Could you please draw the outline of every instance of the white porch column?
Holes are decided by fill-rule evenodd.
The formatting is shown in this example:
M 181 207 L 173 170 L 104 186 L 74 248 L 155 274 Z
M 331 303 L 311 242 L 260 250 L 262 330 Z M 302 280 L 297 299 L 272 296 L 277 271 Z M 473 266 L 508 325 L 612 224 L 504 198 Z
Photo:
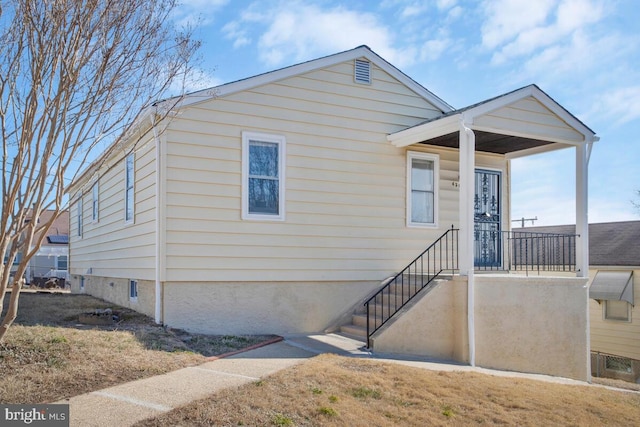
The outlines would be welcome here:
M 576 232 L 579 236 L 576 240 L 576 268 L 578 277 L 588 277 L 589 261 L 589 245 L 588 222 L 588 163 L 591 145 L 591 141 L 586 144 L 576 146 Z
M 461 121 L 459 135 L 459 213 L 459 269 L 461 275 L 472 275 L 474 270 L 473 237 L 474 218 L 473 213 L 473 207 L 475 187 L 475 135 L 471 129 L 467 127 L 463 121 Z
M 474 216 L 475 168 L 475 134 L 465 123 L 461 118 L 459 133 L 459 170 L 460 174 L 459 183 L 459 245 L 459 270 L 461 275 L 467 276 L 468 296 L 468 305 L 467 309 L 468 322 L 469 365 L 475 366 L 475 338 L 474 301 L 474 242 L 473 238 L 474 228 Z

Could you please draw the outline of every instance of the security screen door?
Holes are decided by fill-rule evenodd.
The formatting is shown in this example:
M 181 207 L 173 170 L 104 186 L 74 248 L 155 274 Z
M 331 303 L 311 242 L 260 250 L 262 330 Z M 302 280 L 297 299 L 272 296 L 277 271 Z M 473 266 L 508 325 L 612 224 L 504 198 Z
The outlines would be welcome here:
M 501 233 L 501 172 L 476 168 L 475 175 L 474 220 L 474 265 L 482 269 L 499 269 L 501 265 L 502 248 L 501 243 L 502 238 Z

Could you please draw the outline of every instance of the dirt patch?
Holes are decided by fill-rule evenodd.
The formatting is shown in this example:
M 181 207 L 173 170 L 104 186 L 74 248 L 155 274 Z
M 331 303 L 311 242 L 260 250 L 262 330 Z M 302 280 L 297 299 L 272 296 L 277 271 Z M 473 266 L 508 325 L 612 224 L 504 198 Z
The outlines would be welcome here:
M 157 325 L 148 317 L 126 308 L 117 306 L 89 296 L 64 293 L 23 293 L 20 298 L 20 306 L 17 319 L 0 346 L 0 403 L 40 403 L 54 401 L 130 381 L 164 373 L 177 369 L 202 363 L 209 357 L 241 349 L 272 338 L 274 336 L 214 336 L 190 333 Z M 81 314 L 109 308 L 118 314 L 117 321 L 106 325 L 89 325 L 79 322 Z

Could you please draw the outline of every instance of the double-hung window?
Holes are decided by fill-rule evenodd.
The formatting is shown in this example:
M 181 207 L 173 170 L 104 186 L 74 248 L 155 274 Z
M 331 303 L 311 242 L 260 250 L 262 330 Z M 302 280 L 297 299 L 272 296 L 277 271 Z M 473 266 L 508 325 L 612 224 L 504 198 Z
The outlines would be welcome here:
M 284 136 L 247 132 L 243 132 L 242 137 L 242 219 L 284 220 L 284 198 L 285 140 Z
M 93 223 L 98 221 L 99 203 L 99 189 L 98 182 L 95 182 L 92 187 L 92 219 Z
M 83 234 L 83 202 L 82 195 L 78 198 L 77 205 L 77 236 L 82 238 Z
M 437 226 L 437 213 L 439 162 L 438 156 L 430 154 L 415 152 L 407 152 L 407 226 Z
M 125 163 L 125 222 L 133 222 L 134 216 L 134 168 L 135 164 L 134 162 L 135 158 L 133 153 L 126 156 Z

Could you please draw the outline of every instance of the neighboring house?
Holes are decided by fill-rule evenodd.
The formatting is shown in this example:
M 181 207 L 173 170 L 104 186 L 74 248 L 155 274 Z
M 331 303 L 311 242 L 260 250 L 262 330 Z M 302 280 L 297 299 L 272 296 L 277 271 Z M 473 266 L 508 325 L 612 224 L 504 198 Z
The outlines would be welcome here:
M 86 292 L 153 316 L 156 322 L 193 331 L 218 334 L 313 333 L 336 329 L 351 320 L 375 351 L 418 354 L 492 367 L 589 379 L 586 282 L 588 259 L 586 245 L 587 163 L 596 134 L 533 84 L 457 111 L 363 45 L 343 52 L 161 102 L 143 111 L 134 131 L 115 142 L 117 149 L 98 158 L 69 188 L 71 212 L 70 269 L 73 292 Z M 530 277 L 513 274 L 476 274 L 476 270 L 507 270 L 505 243 L 510 240 L 510 159 L 567 147 L 576 149 L 578 236 L 570 269 L 579 277 Z M 369 302 L 370 315 L 352 314 L 383 286 L 381 280 L 391 276 L 381 294 Z M 427 252 L 414 263 L 409 263 L 428 247 Z
M 590 301 L 590 326 L 593 375 L 636 381 L 640 378 L 640 304 L 640 221 L 626 221 L 624 222 L 594 223 L 589 225 L 590 276 L 591 280 L 589 291 Z M 573 234 L 576 230 L 574 225 L 531 227 L 521 230 L 549 233 Z
M 27 283 L 31 283 L 35 280 L 49 277 L 52 273 L 56 277 L 67 279 L 68 258 L 69 252 L 69 210 L 64 210 L 54 221 L 45 234 L 43 242 L 35 256 L 31 258 L 27 267 L 26 277 Z M 53 212 L 46 210 L 41 213 L 40 222 L 46 222 L 50 219 Z M 40 234 L 34 235 L 34 241 L 38 241 Z

